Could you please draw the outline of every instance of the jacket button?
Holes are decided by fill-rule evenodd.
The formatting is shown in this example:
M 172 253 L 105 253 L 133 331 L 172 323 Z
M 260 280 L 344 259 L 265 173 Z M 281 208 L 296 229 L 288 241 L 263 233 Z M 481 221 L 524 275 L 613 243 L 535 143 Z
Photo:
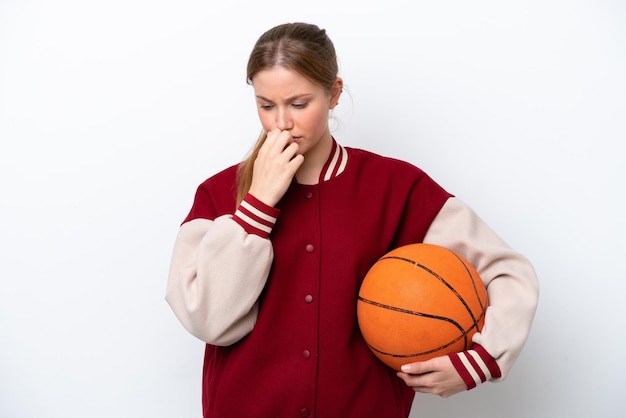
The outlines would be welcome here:
M 300 412 L 300 415 L 303 417 L 308 417 L 310 414 L 309 410 L 306 408 L 302 408 Z
M 307 200 L 308 199 L 312 198 L 313 194 L 311 191 L 307 191 L 304 196 Z
M 313 296 L 309 294 L 307 295 L 306 295 L 304 299 L 306 303 L 312 303 L 313 300 Z
M 304 350 L 302 353 L 302 357 L 305 359 L 311 358 L 310 357 L 311 354 L 309 350 Z
M 311 253 L 313 252 L 315 248 L 314 245 L 310 244 L 306 245 L 306 248 L 305 248 L 307 252 Z

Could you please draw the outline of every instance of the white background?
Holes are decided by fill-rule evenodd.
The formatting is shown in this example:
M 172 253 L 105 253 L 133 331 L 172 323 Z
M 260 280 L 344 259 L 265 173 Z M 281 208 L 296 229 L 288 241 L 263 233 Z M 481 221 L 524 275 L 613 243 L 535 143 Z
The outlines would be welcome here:
M 0 416 L 4 418 L 137 418 L 199 418 L 203 345 L 181 328 L 163 298 L 172 245 L 179 225 L 189 209 L 196 186 L 208 176 L 244 157 L 260 131 L 251 88 L 245 84 L 245 63 L 256 37 L 275 24 L 298 20 L 312 22 L 327 29 L 336 46 L 347 90 L 339 104 L 334 134 L 341 143 L 412 161 L 473 207 L 507 242 L 532 259 L 541 281 L 540 304 L 530 338 L 508 380 L 445 399 L 418 394 L 411 417 L 626 417 L 624 390 L 626 339 L 625 266 L 626 160 L 623 149 L 626 136 L 626 3 L 618 0 L 444 1 L 270 1 L 242 2 L 117 0 L 0 0 Z M 255 380 L 253 374 L 242 384 L 242 401 Z

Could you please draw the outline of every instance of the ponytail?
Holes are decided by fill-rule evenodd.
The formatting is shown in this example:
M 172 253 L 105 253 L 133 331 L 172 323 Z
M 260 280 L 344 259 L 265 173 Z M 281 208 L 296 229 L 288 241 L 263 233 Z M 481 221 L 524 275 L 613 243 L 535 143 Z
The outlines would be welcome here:
M 265 130 L 260 135 L 250 155 L 243 161 L 239 165 L 237 173 L 237 205 L 238 207 L 249 190 L 251 185 L 253 175 L 254 163 L 258 155 L 260 149 L 264 143 L 267 137 Z

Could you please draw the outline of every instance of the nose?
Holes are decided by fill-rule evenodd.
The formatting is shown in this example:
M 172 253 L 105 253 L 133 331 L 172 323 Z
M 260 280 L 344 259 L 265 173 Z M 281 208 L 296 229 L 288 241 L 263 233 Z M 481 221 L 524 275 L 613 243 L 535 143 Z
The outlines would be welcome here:
M 281 130 L 290 130 L 293 126 L 293 121 L 290 113 L 288 109 L 283 108 L 278 110 L 277 114 L 276 123 L 276 127 Z

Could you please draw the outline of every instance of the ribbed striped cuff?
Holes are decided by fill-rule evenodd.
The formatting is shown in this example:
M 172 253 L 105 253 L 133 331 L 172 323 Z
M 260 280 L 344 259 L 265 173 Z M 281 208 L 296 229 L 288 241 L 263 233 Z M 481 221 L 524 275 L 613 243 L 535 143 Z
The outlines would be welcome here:
M 465 383 L 468 390 L 475 388 L 479 384 L 483 383 L 493 378 L 497 378 L 501 377 L 501 371 L 495 360 L 481 345 L 474 344 L 471 350 L 464 351 L 459 353 L 453 353 L 448 355 L 457 371 Z
M 257 235 L 263 238 L 268 238 L 277 220 L 280 210 L 267 205 L 248 193 L 243 200 L 233 216 L 233 220 L 243 227 L 247 233 Z

